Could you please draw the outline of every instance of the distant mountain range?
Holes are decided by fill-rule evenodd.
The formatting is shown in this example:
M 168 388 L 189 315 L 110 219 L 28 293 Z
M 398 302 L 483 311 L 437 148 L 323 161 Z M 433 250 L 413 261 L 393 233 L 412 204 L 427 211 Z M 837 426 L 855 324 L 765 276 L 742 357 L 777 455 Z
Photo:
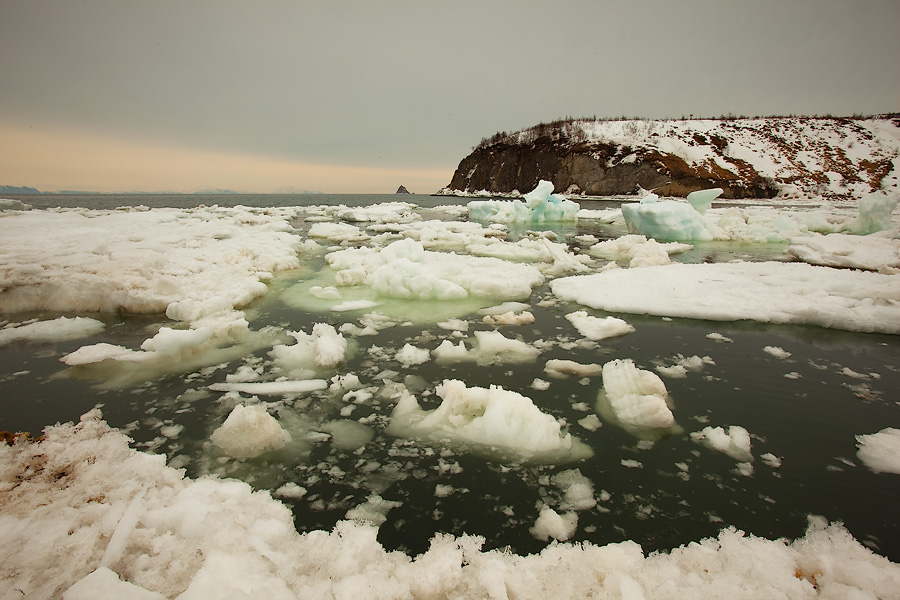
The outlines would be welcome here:
M 778 117 L 662 120 L 626 119 L 617 120 L 567 119 L 511 133 L 501 132 L 483 140 L 458 166 L 449 185 L 437 193 L 449 195 L 518 195 L 532 190 L 541 179 L 552 181 L 557 191 L 571 195 L 606 196 L 636 194 L 640 189 L 653 190 L 661 196 L 685 196 L 694 190 L 723 187 L 725 198 L 822 197 L 837 199 L 854 199 L 878 189 L 900 193 L 900 113 L 871 117 Z
M 0 195 L 30 194 L 40 194 L 41 192 L 35 188 L 22 186 L 18 186 L 0 185 Z

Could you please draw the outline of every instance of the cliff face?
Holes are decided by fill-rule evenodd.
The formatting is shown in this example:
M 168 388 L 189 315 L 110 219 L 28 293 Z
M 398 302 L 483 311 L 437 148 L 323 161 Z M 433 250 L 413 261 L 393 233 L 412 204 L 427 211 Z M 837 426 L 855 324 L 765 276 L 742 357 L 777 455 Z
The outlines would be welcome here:
M 569 121 L 539 126 L 511 134 L 499 134 L 485 141 L 461 161 L 445 193 L 474 194 L 483 190 L 496 195 L 530 191 L 542 179 L 552 181 L 557 192 L 598 196 L 633 194 L 640 188 L 651 189 L 661 196 L 684 196 L 695 190 L 721 186 L 724 198 L 769 198 L 780 196 L 854 198 L 879 189 L 896 192 L 900 170 L 900 115 L 881 118 L 784 118 L 657 121 Z

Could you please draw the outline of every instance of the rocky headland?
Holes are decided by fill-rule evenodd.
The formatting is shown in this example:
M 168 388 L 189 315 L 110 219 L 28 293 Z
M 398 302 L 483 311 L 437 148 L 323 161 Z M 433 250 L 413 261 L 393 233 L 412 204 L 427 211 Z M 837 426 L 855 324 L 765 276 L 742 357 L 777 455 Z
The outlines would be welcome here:
M 748 199 L 817 197 L 852 200 L 876 190 L 898 193 L 900 182 L 900 113 L 873 117 L 781 117 L 661 120 L 625 119 L 620 120 L 568 119 L 511 133 L 501 132 L 483 140 L 458 166 L 449 185 L 437 193 L 447 195 L 478 196 L 518 196 L 533 189 L 541 179 L 553 182 L 555 190 L 572 196 L 605 196 L 630 195 L 649 189 L 661 196 L 683 197 L 696 190 L 718 187 L 724 189 L 723 198 Z

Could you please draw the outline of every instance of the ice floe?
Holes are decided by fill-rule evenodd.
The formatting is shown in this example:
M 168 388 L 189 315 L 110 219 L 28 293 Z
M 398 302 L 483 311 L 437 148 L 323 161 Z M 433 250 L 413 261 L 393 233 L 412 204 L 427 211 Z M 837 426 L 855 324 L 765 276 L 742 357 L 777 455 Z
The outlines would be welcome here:
M 762 322 L 807 324 L 864 332 L 900 333 L 900 287 L 896 276 L 877 273 L 834 269 L 798 263 L 763 262 L 740 262 L 708 264 L 676 264 L 638 269 L 615 269 L 593 274 L 555 279 L 550 284 L 555 295 L 562 299 L 605 311 L 724 321 L 748 319 Z
M 523 196 L 524 201 L 514 200 L 476 200 L 468 203 L 468 212 L 470 220 L 500 223 L 532 223 L 571 221 L 575 220 L 580 207 L 577 203 L 567 200 L 563 195 L 553 194 L 553 183 L 541 180 L 534 190 Z
M 438 441 L 444 438 L 456 444 L 469 445 L 483 453 L 527 461 L 550 462 L 566 462 L 592 456 L 592 451 L 574 436 L 563 431 L 559 422 L 552 416 L 541 411 L 530 398 L 497 386 L 488 388 L 468 387 L 460 380 L 446 380 L 434 390 L 443 402 L 434 410 L 423 410 L 415 397 L 407 392 L 400 397 L 391 416 L 390 432 L 401 437 L 420 437 Z
M 892 428 L 885 428 L 876 433 L 856 436 L 858 448 L 857 453 L 858 458 L 870 469 L 876 472 L 883 472 L 900 474 L 900 429 Z
M 604 364 L 602 372 L 603 388 L 598 395 L 597 406 L 601 416 L 637 436 L 646 439 L 657 439 L 671 432 L 676 425 L 674 416 L 668 402 L 668 394 L 665 385 L 657 375 L 649 371 L 637 368 L 631 359 L 617 359 Z

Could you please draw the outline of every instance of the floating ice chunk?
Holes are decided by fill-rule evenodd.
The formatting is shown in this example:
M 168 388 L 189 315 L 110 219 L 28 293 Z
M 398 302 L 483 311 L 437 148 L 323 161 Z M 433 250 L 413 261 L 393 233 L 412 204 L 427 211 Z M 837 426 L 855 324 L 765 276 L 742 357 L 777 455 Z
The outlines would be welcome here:
M 543 541 L 547 541 L 551 538 L 560 541 L 568 540 L 575 532 L 577 528 L 578 517 L 576 512 L 572 511 L 567 512 L 560 515 L 550 507 L 546 507 L 541 510 L 535 523 L 529 530 L 534 537 Z
M 403 202 L 386 202 L 363 207 L 348 208 L 339 212 L 338 217 L 344 221 L 361 222 L 396 223 L 408 223 L 421 220 L 421 216 L 413 210 L 418 207 L 414 204 Z
M 405 367 L 422 364 L 430 360 L 431 356 L 429 350 L 415 347 L 408 343 L 403 346 L 403 348 L 394 355 L 394 359 L 401 363 Z
M 365 233 L 358 227 L 345 223 L 319 222 L 311 226 L 308 235 L 314 238 L 324 238 L 334 242 L 351 242 L 364 241 L 370 239 L 369 235 Z
M 615 269 L 595 274 L 562 278 L 549 282 L 553 293 L 560 299 L 607 311 L 724 321 L 750 319 L 763 322 L 809 324 L 863 332 L 900 333 L 900 287 L 895 276 L 877 273 L 820 267 L 799 263 L 766 262 L 748 263 L 676 264 L 640 269 Z
M 502 363 L 516 363 L 534 361 L 541 352 L 538 348 L 518 339 L 508 338 L 498 331 L 475 331 L 475 343 L 472 350 L 467 350 L 461 339 L 456 346 L 448 340 L 444 340 L 434 351 L 434 357 L 443 362 L 468 361 L 475 362 L 480 365 L 486 365 Z
M 41 343 L 73 340 L 96 335 L 102 332 L 105 328 L 105 324 L 95 319 L 84 317 L 61 317 L 51 320 L 30 322 L 19 324 L 8 324 L 0 329 L 0 346 L 20 341 L 37 342 Z
M 760 455 L 760 459 L 767 465 L 773 468 L 779 468 L 782 464 L 782 460 L 778 457 L 771 453 L 765 453 Z
M 654 239 L 648 239 L 644 235 L 630 234 L 618 238 L 597 243 L 588 249 L 588 253 L 595 257 L 622 262 L 627 262 L 630 268 L 669 264 L 671 255 L 691 250 L 694 246 L 677 242 L 660 243 Z
M 900 474 L 900 429 L 892 428 L 885 428 L 876 433 L 856 436 L 858 449 L 857 456 L 870 470 L 877 472 L 883 472 Z
M 505 302 L 501 304 L 480 309 L 477 312 L 482 315 L 498 315 L 510 312 L 521 312 L 530 308 L 530 305 L 525 303 L 512 301 L 510 302 Z
M 232 411 L 223 423 L 210 435 L 210 440 L 226 454 L 234 459 L 245 459 L 254 458 L 268 452 L 279 450 L 291 441 L 291 435 L 267 412 L 265 404 L 246 406 L 238 404 Z
M 303 394 L 328 388 L 328 383 L 322 379 L 310 379 L 308 380 L 283 380 L 264 382 L 222 382 L 211 384 L 208 388 L 213 391 L 226 392 L 238 392 L 250 395 L 276 395 Z
M 662 241 L 710 241 L 716 239 L 729 239 L 727 234 L 688 203 L 679 201 L 666 200 L 660 201 L 622 204 L 621 210 L 629 233 L 638 233 Z
M 729 343 L 733 342 L 733 340 L 722 334 L 717 332 L 712 332 L 708 334 L 707 333 L 706 338 L 716 341 L 720 342 Z
M 708 426 L 700 431 L 691 433 L 690 436 L 692 440 L 716 451 L 724 453 L 738 461 L 748 463 L 754 460 L 751 450 L 751 441 L 750 436 L 746 429 L 740 426 L 729 426 L 727 433 L 722 427 Z
M 865 235 L 891 228 L 891 214 L 898 204 L 900 197 L 893 195 L 889 195 L 881 191 L 876 191 L 859 199 L 859 214 L 857 218 L 845 225 L 845 230 L 857 235 Z
M 621 459 L 620 462 L 621 465 L 627 468 L 633 468 L 642 469 L 644 464 L 639 461 L 634 459 Z
M 470 220 L 477 221 L 486 221 L 498 223 L 531 222 L 535 223 L 550 222 L 575 221 L 580 206 L 560 195 L 552 194 L 553 186 L 552 182 L 541 180 L 533 191 L 523 197 L 524 202 L 516 200 L 503 201 L 499 200 L 473 201 L 469 202 L 467 206 Z
M 602 375 L 603 370 L 603 366 L 595 363 L 588 364 L 584 364 L 569 360 L 561 359 L 551 359 L 546 362 L 544 370 L 550 377 L 561 379 L 573 375 L 580 377 L 588 377 Z
M 438 322 L 437 324 L 439 328 L 451 331 L 455 331 L 464 332 L 468 331 L 469 325 L 467 321 L 460 319 L 447 319 L 449 320 Z
M 593 508 L 597 504 L 594 495 L 594 488 L 591 480 L 586 477 L 577 468 L 563 471 L 552 476 L 550 480 L 551 484 L 559 488 L 563 493 L 562 501 L 559 507 L 563 510 L 585 510 Z
M 344 419 L 340 419 L 327 422 L 317 427 L 318 430 L 331 434 L 333 443 L 337 448 L 350 451 L 355 450 L 364 446 L 372 440 L 374 436 L 374 430 L 370 427 L 355 421 Z
M 276 489 L 272 494 L 278 497 L 293 499 L 301 499 L 308 493 L 307 489 L 293 482 L 288 482 Z
M 792 353 L 787 351 L 780 347 L 776 346 L 764 346 L 763 351 L 776 358 L 784 360 L 790 357 Z
M 627 334 L 635 331 L 634 327 L 629 324 L 625 321 L 616 317 L 609 316 L 602 318 L 589 315 L 586 311 L 577 311 L 566 315 L 566 319 L 574 325 L 581 335 L 591 340 L 597 341 Z
M 890 230 L 859 236 L 837 233 L 825 235 L 815 234 L 811 236 L 790 238 L 791 244 L 785 251 L 810 264 L 834 267 L 844 267 L 877 271 L 887 268 L 900 268 L 900 240 L 896 228 Z
M 332 325 L 324 323 L 316 323 L 309 335 L 302 331 L 288 332 L 297 342 L 292 345 L 286 345 L 280 344 L 273 347 L 269 354 L 274 360 L 276 367 L 288 373 L 308 373 L 310 365 L 322 368 L 332 368 L 344 361 L 347 349 L 347 341 Z
M 631 359 L 617 359 L 604 364 L 602 373 L 603 388 L 598 395 L 598 411 L 607 419 L 621 426 L 634 435 L 656 437 L 675 426 L 674 416 L 668 404 L 668 393 L 662 380 L 655 373 L 637 368 Z
M 402 502 L 386 500 L 376 494 L 369 496 L 366 502 L 355 507 L 347 511 L 345 518 L 358 521 L 363 521 L 371 523 L 376 526 L 379 526 L 387 520 L 387 513 L 392 509 L 401 506 Z
M 580 426 L 585 429 L 589 431 L 595 431 L 601 427 L 602 427 L 602 423 L 596 414 L 590 414 L 585 417 L 577 421 Z
M 152 338 L 146 340 L 141 344 L 141 349 L 147 352 L 157 352 L 165 354 L 175 354 L 187 348 L 199 346 L 209 340 L 212 336 L 212 331 L 205 327 L 194 330 L 178 330 L 166 327 L 161 327 L 156 335 Z
M 0 198 L 0 211 L 4 211 L 8 210 L 13 211 L 25 211 L 32 210 L 32 206 L 21 201 L 16 199 Z
M 686 199 L 696 211 L 702 215 L 706 213 L 706 211 L 710 209 L 713 201 L 720 196 L 724 191 L 720 188 L 711 188 L 713 189 L 700 190 L 689 193 Z
M 704 365 L 710 364 L 714 365 L 716 363 L 708 356 L 701 357 L 697 355 L 688 357 L 679 354 L 676 358 L 675 364 L 668 366 L 660 366 L 656 367 L 657 372 L 665 376 L 673 378 L 686 378 L 688 371 L 699 371 L 703 369 Z
M 563 433 L 560 423 L 551 415 L 541 412 L 531 399 L 514 392 L 495 386 L 489 388 L 469 387 L 459 380 L 446 380 L 434 390 L 443 401 L 438 408 L 428 411 L 422 409 L 414 397 L 409 392 L 402 395 L 395 406 L 388 430 L 391 434 L 403 437 L 421 437 L 436 440 L 448 440 L 459 445 L 473 445 L 480 452 L 501 457 L 513 454 L 521 460 L 543 462 L 567 462 L 592 455 L 592 451 L 570 433 Z
M 485 315 L 482 320 L 483 323 L 497 326 L 508 325 L 517 326 L 531 324 L 536 320 L 532 312 L 526 311 L 517 314 L 511 311 L 497 315 Z

